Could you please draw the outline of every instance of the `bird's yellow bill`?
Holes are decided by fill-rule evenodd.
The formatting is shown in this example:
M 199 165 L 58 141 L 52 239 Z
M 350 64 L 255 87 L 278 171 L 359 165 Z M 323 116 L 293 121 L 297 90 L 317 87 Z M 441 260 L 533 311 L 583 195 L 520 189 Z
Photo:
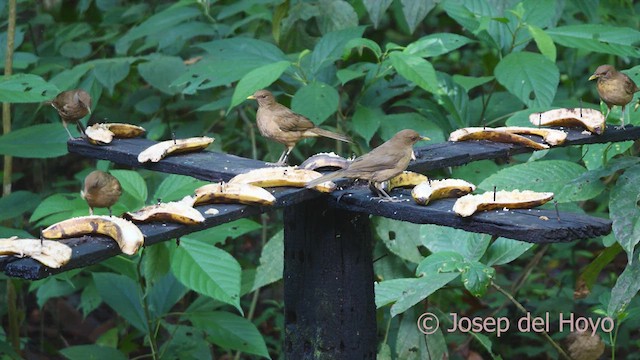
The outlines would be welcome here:
M 252 95 L 251 95 L 246 98 L 249 99 L 255 100 L 256 98 Z
M 432 140 L 431 139 L 425 136 L 423 136 L 422 135 L 421 140 L 426 141 Z
M 599 77 L 596 75 L 592 75 L 587 79 L 590 81 L 597 79 Z

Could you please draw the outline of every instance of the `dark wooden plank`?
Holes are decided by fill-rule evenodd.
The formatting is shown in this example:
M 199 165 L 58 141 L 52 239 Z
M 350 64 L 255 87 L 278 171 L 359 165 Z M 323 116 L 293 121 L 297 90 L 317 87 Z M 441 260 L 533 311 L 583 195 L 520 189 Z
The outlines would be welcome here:
M 506 159 L 515 154 L 532 152 L 535 150 L 521 145 L 500 143 L 482 140 L 478 141 L 448 142 L 417 147 L 413 150 L 418 158 L 409 165 L 410 170 L 423 173 L 427 171 L 446 167 L 463 165 L 473 161 L 502 158 Z M 552 127 L 568 132 L 567 140 L 560 146 L 566 146 L 598 143 L 617 142 L 629 140 L 635 140 L 640 138 L 640 127 L 627 126 L 626 129 L 617 129 L 613 126 L 607 126 L 606 131 L 601 135 L 583 134 L 583 129 Z M 532 136 L 526 136 L 531 139 L 541 143 L 540 137 Z
M 409 190 L 394 190 L 391 195 L 407 201 L 399 202 L 382 202 L 377 198 L 372 197 L 372 193 L 368 188 L 360 186 L 334 192 L 329 197 L 333 205 L 337 208 L 380 216 L 398 220 L 421 224 L 434 224 L 452 227 L 472 232 L 485 233 L 535 243 L 544 243 L 567 242 L 579 239 L 592 238 L 610 233 L 612 224 L 610 220 L 585 215 L 562 212 L 558 222 L 556 212 L 551 210 L 531 209 L 505 211 L 501 210 L 481 212 L 467 218 L 463 218 L 455 214 L 452 209 L 455 199 L 444 199 L 434 201 L 427 206 L 420 206 L 413 201 Z M 542 220 L 540 216 L 546 216 L 549 220 Z

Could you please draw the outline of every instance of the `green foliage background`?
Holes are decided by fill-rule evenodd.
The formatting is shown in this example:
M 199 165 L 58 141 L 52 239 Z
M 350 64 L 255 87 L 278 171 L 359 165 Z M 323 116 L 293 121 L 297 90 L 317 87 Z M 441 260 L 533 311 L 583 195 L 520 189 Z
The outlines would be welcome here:
M 202 183 L 187 177 L 124 169 L 67 154 L 65 133 L 54 110 L 41 104 L 65 89 L 84 88 L 93 98 L 92 122 L 127 122 L 144 126 L 153 140 L 208 134 L 217 138 L 211 149 L 273 161 L 283 149 L 255 134 L 255 104 L 244 100 L 258 88 L 271 88 L 283 103 L 325 128 L 349 134 L 356 141 L 350 149 L 329 140 L 306 140 L 295 149 L 291 161 L 298 162 L 322 148 L 348 155 L 365 153 L 403 128 L 413 128 L 441 143 L 456 128 L 470 126 L 527 125 L 528 114 L 556 107 L 586 107 L 604 110 L 588 77 L 599 64 L 612 63 L 640 84 L 639 5 L 631 1 L 565 0 L 423 0 L 284 0 L 141 2 L 121 0 L 35 1 L 19 1 L 13 76 L 0 78 L 0 101 L 12 103 L 13 132 L 0 136 L 0 154 L 15 156 L 12 178 L 14 192 L 0 200 L 0 236 L 36 236 L 40 227 L 87 212 L 78 192 L 83 177 L 94 168 L 110 170 L 123 184 L 125 194 L 113 212 L 135 210 L 158 199 L 175 201 Z M 593 317 L 609 316 L 616 320 L 615 333 L 599 333 L 612 357 L 637 358 L 637 329 L 630 325 L 638 315 L 640 212 L 637 204 L 640 175 L 636 146 L 631 141 L 556 149 L 516 156 L 508 163 L 484 161 L 428 175 L 434 178 L 450 176 L 471 180 L 482 190 L 520 188 L 555 192 L 561 210 L 611 218 L 614 233 L 601 239 L 540 246 L 434 226 L 375 219 L 376 299 L 380 339 L 379 359 L 459 358 L 469 350 L 487 357 L 560 356 L 548 341 L 536 336 L 511 332 L 498 339 L 492 334 L 437 333 L 426 338 L 416 330 L 416 318 L 427 309 L 445 319 L 450 312 L 471 316 L 516 315 L 515 309 L 500 290 L 506 290 L 535 315 L 550 311 Z M 100 310 L 119 315 L 116 324 L 90 345 L 69 344 L 28 334 L 22 348 L 71 359 L 135 357 L 150 352 L 155 358 L 213 358 L 225 353 L 280 358 L 282 342 L 282 239 L 280 215 L 274 212 L 269 218 L 245 219 L 181 238 L 180 247 L 166 242 L 144 249 L 141 256 L 113 258 L 97 265 L 31 283 L 11 279 L 24 298 L 23 306 L 45 308 L 56 298 L 75 299 L 83 315 L 91 317 Z M 584 283 L 592 290 L 585 299 L 573 300 L 573 290 Z M 0 33 L 0 56 L 5 57 L 7 33 Z M 7 20 L 7 0 L 0 0 L 0 19 Z M 630 111 L 630 123 L 640 123 L 640 114 Z M 615 122 L 621 115 L 617 107 L 609 118 Z M 551 333 L 557 343 L 568 334 Z

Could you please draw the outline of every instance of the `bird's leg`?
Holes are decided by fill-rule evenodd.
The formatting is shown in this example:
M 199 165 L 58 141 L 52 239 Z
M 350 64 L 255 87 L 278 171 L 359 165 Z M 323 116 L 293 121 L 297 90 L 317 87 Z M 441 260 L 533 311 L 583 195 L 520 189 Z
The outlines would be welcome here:
M 77 121 L 76 124 L 77 128 L 82 136 L 82 137 L 86 137 L 86 135 L 84 127 L 80 121 Z
M 112 215 L 112 211 L 111 207 L 108 207 L 109 215 L 110 217 L 114 216 Z
M 90 216 L 93 216 L 94 215 L 93 208 L 90 206 L 89 208 Z
M 621 122 L 621 126 L 617 127 L 616 128 L 616 129 L 620 129 L 624 130 L 625 128 L 625 106 L 622 106 L 621 115 L 621 119 L 620 117 Z
M 69 136 L 70 139 L 74 139 L 74 137 L 73 136 L 68 128 L 68 124 L 63 119 L 62 123 Z
M 371 186 L 375 189 L 380 199 L 380 201 L 389 202 L 399 202 L 403 201 L 403 200 L 391 197 L 380 185 L 380 183 L 373 182 L 369 184 L 374 186 Z
M 280 157 L 277 163 L 268 163 L 269 165 L 278 166 L 286 166 L 287 164 L 287 159 L 289 155 L 293 148 L 288 146 L 287 147 L 283 152 Z

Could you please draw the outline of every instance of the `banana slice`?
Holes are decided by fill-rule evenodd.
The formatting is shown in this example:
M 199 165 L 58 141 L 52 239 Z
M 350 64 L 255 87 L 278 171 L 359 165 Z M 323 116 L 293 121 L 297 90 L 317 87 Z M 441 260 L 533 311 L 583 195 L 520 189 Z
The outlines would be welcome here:
M 319 168 L 325 168 L 344 169 L 349 165 L 351 161 L 340 156 L 332 152 L 328 153 L 319 153 L 312 156 L 305 160 L 300 166 L 300 168 L 310 170 L 315 170 Z
M 432 200 L 444 198 L 459 197 L 470 193 L 475 190 L 476 186 L 466 181 L 459 179 L 444 179 L 440 180 L 433 180 L 424 182 L 414 187 L 412 191 L 412 196 L 417 204 L 426 205 Z
M 550 147 L 545 144 L 541 144 L 523 136 L 491 128 L 477 127 L 469 127 L 456 130 L 450 134 L 449 141 L 485 140 L 504 143 L 511 143 L 518 144 L 538 150 L 543 149 L 547 149 Z
M 85 133 L 88 139 L 92 144 L 99 145 L 103 145 L 111 143 L 114 137 L 119 138 L 131 138 L 143 135 L 146 131 L 144 128 L 134 125 L 122 123 L 96 123 L 86 128 Z
M 109 236 L 117 242 L 122 252 L 129 255 L 135 254 L 139 248 L 144 242 L 144 236 L 138 227 L 130 221 L 121 218 L 108 216 L 83 216 L 65 220 L 52 225 L 42 231 L 42 237 L 49 239 L 58 239 L 74 237 L 89 234 L 96 234 Z
M 170 222 L 188 225 L 193 225 L 201 223 L 205 221 L 204 217 L 197 209 L 193 208 L 195 198 L 187 196 L 179 201 L 158 204 L 147 206 L 135 212 L 127 212 L 122 216 L 126 218 L 138 222 L 152 222 L 156 221 L 161 222 Z
M 103 124 L 96 123 L 90 126 L 85 129 L 85 133 L 89 142 L 95 145 L 103 145 L 111 143 L 115 134 L 111 131 Z
M 145 134 L 147 130 L 142 127 L 130 124 L 122 123 L 106 123 L 102 125 L 104 125 L 107 129 L 113 133 L 116 138 L 133 138 L 141 136 Z
M 386 191 L 390 191 L 395 188 L 404 187 L 413 187 L 424 182 L 427 182 L 428 180 L 427 176 L 414 172 L 408 171 L 404 171 L 402 173 L 389 180 L 382 183 L 382 188 Z
M 526 134 L 540 136 L 542 137 L 544 141 L 550 145 L 555 146 L 564 143 L 567 137 L 567 133 L 561 130 L 551 129 L 538 128 L 522 127 L 511 126 L 509 127 L 499 127 L 494 129 L 504 131 L 511 133 L 518 134 Z
M 294 187 L 305 187 L 306 183 L 322 176 L 320 173 L 311 170 L 301 169 L 294 167 L 267 167 L 252 170 L 246 173 L 237 175 L 229 181 L 229 184 L 250 184 L 261 187 L 281 187 L 285 186 Z M 336 189 L 336 185 L 332 182 L 325 182 L 313 187 L 320 192 L 330 192 Z
M 250 205 L 273 205 L 277 199 L 268 191 L 260 187 L 251 184 L 233 183 L 214 183 L 202 186 L 195 190 L 195 200 L 194 205 L 198 205 L 212 203 L 238 203 Z
M 204 136 L 205 137 L 194 137 L 185 139 L 169 140 L 157 143 L 142 151 L 138 156 L 138 161 L 142 163 L 150 161 L 153 162 L 157 162 L 169 155 L 174 153 L 191 152 L 195 152 L 204 149 L 215 140 L 213 138 Z
M 547 192 L 541 193 L 528 190 L 521 191 L 519 190 L 508 191 L 486 192 L 480 195 L 466 195 L 457 200 L 453 207 L 454 212 L 463 217 L 467 217 L 472 215 L 477 211 L 497 209 L 505 208 L 510 209 L 529 208 L 541 205 L 553 199 L 554 195 L 552 192 Z
M 59 268 L 67 263 L 70 259 L 72 255 L 72 249 L 67 245 L 57 241 L 34 239 L 20 239 L 16 236 L 0 239 L 0 255 L 12 255 L 20 257 L 29 257 L 51 268 Z
M 562 108 L 547 111 L 542 113 L 532 113 L 529 117 L 530 122 L 536 126 L 564 126 L 568 127 L 577 126 L 587 129 L 590 133 L 601 134 L 606 130 L 606 120 L 603 114 L 598 110 L 586 108 Z

